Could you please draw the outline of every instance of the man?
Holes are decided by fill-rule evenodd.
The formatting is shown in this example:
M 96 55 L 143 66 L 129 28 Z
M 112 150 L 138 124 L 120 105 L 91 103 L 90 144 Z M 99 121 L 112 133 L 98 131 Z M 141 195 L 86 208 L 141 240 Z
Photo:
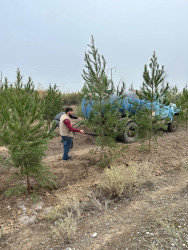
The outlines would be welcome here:
M 72 127 L 71 121 L 70 119 L 72 115 L 73 117 L 73 109 L 69 107 L 65 109 L 65 114 L 61 115 L 60 122 L 60 134 L 62 137 L 63 144 L 64 150 L 63 157 L 63 161 L 70 161 L 71 157 L 68 155 L 71 148 L 71 147 L 73 140 L 73 132 L 79 132 L 82 134 L 84 134 L 84 132 L 83 130 L 79 130 Z
M 65 112 L 61 112 L 59 113 L 54 117 L 53 121 L 53 125 L 51 129 L 50 128 L 50 132 L 52 132 L 58 127 L 59 128 L 60 119 L 63 114 L 65 114 Z M 71 120 L 72 119 L 76 119 L 80 120 L 82 119 L 76 116 L 70 115 Z

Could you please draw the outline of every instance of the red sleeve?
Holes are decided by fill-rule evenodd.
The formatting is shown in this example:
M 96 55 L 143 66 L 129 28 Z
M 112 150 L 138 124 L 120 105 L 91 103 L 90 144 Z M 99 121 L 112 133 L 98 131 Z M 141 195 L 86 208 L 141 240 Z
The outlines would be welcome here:
M 69 119 L 65 119 L 64 122 L 64 123 L 70 131 L 76 132 L 80 132 L 80 130 L 73 128 Z

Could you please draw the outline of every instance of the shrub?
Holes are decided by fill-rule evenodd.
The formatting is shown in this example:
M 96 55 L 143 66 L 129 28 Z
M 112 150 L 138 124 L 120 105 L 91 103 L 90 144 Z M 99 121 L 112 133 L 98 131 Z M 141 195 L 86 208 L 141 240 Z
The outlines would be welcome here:
M 77 221 L 72 212 L 67 212 L 66 217 L 63 218 L 57 221 L 53 227 L 52 225 L 52 230 L 55 235 L 62 238 L 63 237 L 67 243 L 71 242 L 74 238 L 77 228 Z
M 60 197 L 59 198 L 59 204 L 53 208 L 47 216 L 47 220 L 48 219 L 51 221 L 55 221 L 64 217 L 67 213 L 67 211 L 72 213 L 73 214 L 79 219 L 81 215 L 81 206 L 79 200 L 77 196 L 70 196 L 72 197 L 65 196 L 64 198 Z
M 104 212 L 107 211 L 108 207 L 113 205 L 114 201 L 107 198 L 103 197 L 100 191 L 101 190 L 93 190 L 88 196 L 89 198 L 90 199 L 82 203 L 82 207 L 84 212 L 87 211 L 87 212 L 91 211 L 92 212 L 96 210 L 100 212 Z
M 80 202 L 77 196 L 74 196 L 70 197 L 66 196 L 63 198 L 59 198 L 59 204 L 53 208 L 47 216 L 47 220 L 48 219 L 54 223 L 51 228 L 52 228 L 53 233 L 59 237 L 64 238 L 66 242 L 74 241 L 74 237 L 77 229 L 77 224 L 81 216 L 82 209 L 81 206 Z
M 110 198 L 116 198 L 116 197 L 120 198 L 123 194 L 127 197 L 131 196 L 136 190 L 136 188 L 149 179 L 152 175 L 152 169 L 147 165 L 135 165 L 130 167 L 120 166 L 112 166 L 108 169 L 105 169 L 100 179 L 98 187 L 104 194 Z
M 80 105 L 82 97 L 81 96 L 79 92 L 74 92 L 70 93 L 63 93 L 61 94 L 61 98 L 63 106 L 78 105 Z

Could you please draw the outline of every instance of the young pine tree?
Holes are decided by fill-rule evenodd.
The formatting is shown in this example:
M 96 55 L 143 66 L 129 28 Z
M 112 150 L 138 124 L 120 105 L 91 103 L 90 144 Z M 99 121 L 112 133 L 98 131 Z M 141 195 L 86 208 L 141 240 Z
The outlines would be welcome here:
M 164 128 L 164 124 L 159 122 L 160 118 L 160 114 L 156 115 L 155 104 L 159 101 L 161 97 L 165 95 L 168 89 L 168 84 L 165 85 L 164 80 L 165 82 L 165 75 L 164 66 L 160 67 L 157 61 L 157 58 L 155 52 L 154 52 L 151 59 L 151 63 L 149 65 L 150 71 L 147 66 L 146 64 L 145 66 L 143 76 L 144 81 L 140 91 L 141 92 L 137 91 L 137 94 L 142 101 L 144 102 L 143 109 L 137 114 L 136 118 L 136 122 L 138 126 L 138 138 L 142 139 L 143 140 L 148 140 L 148 145 L 150 151 L 151 148 L 151 142 L 152 138 L 155 134 L 156 131 L 160 128 Z M 162 107 L 162 102 L 161 105 Z
M 46 129 L 44 125 L 42 104 L 37 92 L 34 90 L 34 86 L 30 77 L 25 85 L 22 82 L 22 77 L 19 70 L 17 72 L 17 80 L 13 86 L 8 86 L 7 81 L 0 91 L 0 96 L 5 95 L 6 97 L 3 101 L 0 107 L 1 118 L 0 123 L 0 142 L 7 147 L 10 154 L 11 165 L 17 169 L 16 176 L 26 180 L 28 192 L 32 190 L 31 184 L 31 180 L 36 179 L 40 185 L 53 187 L 55 184 L 53 175 L 49 171 L 46 166 L 43 166 L 42 159 L 45 154 L 46 147 L 48 140 L 46 136 Z
M 129 91 L 134 91 L 134 89 L 135 91 L 134 86 L 132 82 L 129 88 Z
M 94 39 L 92 36 L 91 42 L 90 49 L 85 55 L 85 68 L 82 76 L 85 81 L 85 84 L 83 88 L 83 95 L 86 100 L 87 104 L 91 105 L 92 109 L 90 113 L 89 118 L 86 122 L 87 127 L 96 131 L 94 132 L 98 135 L 96 140 L 97 144 L 101 147 L 101 160 L 106 156 L 104 148 L 116 146 L 115 139 L 118 135 L 120 130 L 125 127 L 125 120 L 120 120 L 121 115 L 119 111 L 119 106 L 123 97 L 124 84 L 117 92 L 118 97 L 113 100 L 115 89 L 113 82 L 107 78 L 107 76 L 105 72 L 106 62 L 103 56 L 100 55 L 94 44 Z
M 9 109 L 9 105 L 8 104 L 7 99 L 9 99 L 10 91 L 11 88 L 9 87 L 7 78 L 5 78 L 5 80 L 4 84 L 1 85 L 0 90 L 0 123 L 2 122 L 2 118 L 5 111 L 5 110 Z M 1 125 L 0 128 L 1 130 Z M 1 133 L 0 136 L 1 138 Z
M 53 86 L 50 84 L 46 94 L 43 100 L 44 106 L 44 111 L 43 116 L 46 121 L 47 119 L 48 129 L 50 129 L 50 124 L 53 120 L 54 116 L 62 111 L 62 107 L 61 94 L 59 90 L 58 89 L 56 84 Z
M 185 123 L 186 127 L 186 131 L 188 131 L 188 85 L 186 85 L 186 86 L 183 90 L 182 94 L 178 102 L 178 106 L 180 107 L 180 120 Z
M 170 88 L 167 90 L 166 96 L 166 100 L 167 104 L 173 103 L 176 104 L 180 98 L 180 93 L 178 92 L 178 88 L 176 85 L 172 87 L 168 87 Z

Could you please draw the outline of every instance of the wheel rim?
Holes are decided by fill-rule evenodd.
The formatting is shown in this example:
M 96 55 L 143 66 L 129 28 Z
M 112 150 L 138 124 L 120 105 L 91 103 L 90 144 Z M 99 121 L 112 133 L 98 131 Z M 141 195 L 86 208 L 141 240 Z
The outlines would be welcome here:
M 125 130 L 126 136 L 127 137 L 128 137 L 130 142 L 132 142 L 136 141 L 136 139 L 138 135 L 137 131 L 136 133 L 136 128 L 134 127 L 130 127 L 126 132 Z
M 136 137 L 135 134 L 136 136 L 136 131 L 134 127 L 130 127 L 130 128 L 127 132 L 128 137 L 131 138 L 131 139 Z

